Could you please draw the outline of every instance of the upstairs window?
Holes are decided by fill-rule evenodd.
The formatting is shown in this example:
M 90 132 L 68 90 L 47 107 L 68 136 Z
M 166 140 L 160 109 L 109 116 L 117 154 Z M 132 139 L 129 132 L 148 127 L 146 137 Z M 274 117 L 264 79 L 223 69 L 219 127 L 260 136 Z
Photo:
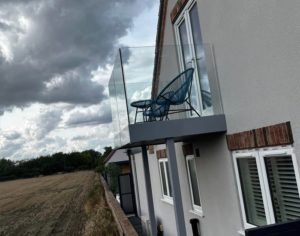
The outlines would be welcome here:
M 191 102 L 197 111 L 200 111 L 202 115 L 211 115 L 213 111 L 212 108 L 212 103 L 210 83 L 206 66 L 205 59 L 205 53 L 201 30 L 197 1 L 195 0 L 189 0 L 181 11 L 178 17 L 174 23 L 175 39 L 178 49 L 179 60 L 180 70 L 183 71 L 191 67 L 195 69 L 194 74 L 193 84 L 191 94 Z M 189 114 L 192 116 L 193 114 Z
M 234 152 L 234 162 L 243 217 L 245 228 L 249 228 L 268 224 L 277 223 L 298 219 L 300 218 L 299 176 L 299 174 L 295 155 L 292 148 L 283 148 L 279 148 L 270 150 L 260 149 L 253 151 Z

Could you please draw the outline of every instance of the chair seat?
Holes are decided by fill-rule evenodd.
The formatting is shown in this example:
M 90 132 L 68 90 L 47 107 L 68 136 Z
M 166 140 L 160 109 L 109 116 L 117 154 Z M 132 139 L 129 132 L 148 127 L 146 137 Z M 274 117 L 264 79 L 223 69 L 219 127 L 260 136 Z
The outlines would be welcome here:
M 153 102 L 151 99 L 147 99 L 145 100 L 141 100 L 135 101 L 130 104 L 133 107 L 143 109 L 150 107 Z
M 169 111 L 170 103 L 165 103 L 161 105 L 160 105 L 156 103 L 154 104 L 152 104 L 151 109 L 145 110 L 143 113 L 143 115 L 151 118 L 162 118 L 167 115 L 168 111 Z

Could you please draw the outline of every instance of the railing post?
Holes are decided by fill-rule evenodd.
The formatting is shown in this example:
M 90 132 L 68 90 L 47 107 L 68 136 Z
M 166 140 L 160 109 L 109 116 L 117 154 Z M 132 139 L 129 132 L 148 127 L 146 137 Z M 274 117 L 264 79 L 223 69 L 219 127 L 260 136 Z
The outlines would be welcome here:
M 145 145 L 143 145 L 142 148 L 143 165 L 144 169 L 145 179 L 145 184 L 147 199 L 149 215 L 151 227 L 151 234 L 152 236 L 156 236 L 157 235 L 157 231 L 155 215 L 153 199 L 151 183 L 149 165 L 147 151 L 147 149 Z
M 173 199 L 175 215 L 177 234 L 179 236 L 187 236 L 186 231 L 184 215 L 182 199 L 180 185 L 179 175 L 178 171 L 178 167 L 176 157 L 175 147 L 174 140 L 172 139 L 167 139 L 166 142 L 167 153 L 169 169 L 170 171 L 171 182 L 173 193 Z

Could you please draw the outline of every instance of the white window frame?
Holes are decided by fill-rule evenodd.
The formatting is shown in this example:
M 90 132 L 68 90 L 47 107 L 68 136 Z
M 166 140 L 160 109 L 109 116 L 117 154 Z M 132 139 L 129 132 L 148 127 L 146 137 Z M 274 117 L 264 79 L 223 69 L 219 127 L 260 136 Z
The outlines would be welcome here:
M 187 155 L 186 158 L 187 173 L 188 177 L 189 186 L 191 198 L 191 200 L 193 211 L 194 211 L 200 215 L 203 215 L 203 212 L 201 198 L 199 186 L 199 183 L 197 173 L 196 175 L 196 179 L 198 188 L 198 192 L 200 199 L 200 205 L 196 205 L 194 202 L 193 191 L 191 180 L 190 174 L 190 170 L 188 162 L 189 160 L 193 160 L 194 161 L 195 169 L 197 170 L 196 164 L 196 160 L 194 155 Z
M 169 182 L 172 182 L 168 178 L 166 166 L 168 165 L 168 159 L 166 158 L 160 158 L 158 161 L 159 170 L 161 186 L 162 200 L 166 201 L 170 203 L 173 203 L 173 197 L 170 196 L 170 189 Z M 163 183 L 163 181 L 161 169 L 161 163 L 163 163 L 163 165 L 165 176 L 167 192 L 167 195 L 164 194 Z
M 181 42 L 179 28 L 182 22 L 185 21 L 187 30 L 187 35 L 189 44 L 189 48 L 191 55 L 192 59 L 191 60 L 191 66 L 195 69 L 194 72 L 194 77 L 196 78 L 200 78 L 201 75 L 198 74 L 198 70 L 196 69 L 198 66 L 196 60 L 196 55 L 194 43 L 193 38 L 189 13 L 190 11 L 196 3 L 198 1 L 194 0 L 189 0 L 188 2 L 182 10 L 175 22 L 173 28 L 174 26 L 175 37 L 175 41 L 177 45 L 177 49 L 180 69 L 181 72 L 184 71 L 184 62 L 182 56 L 183 54 L 181 46 Z M 202 97 L 201 92 L 201 88 L 199 79 L 195 79 L 194 78 L 193 82 L 196 86 L 197 100 L 197 106 L 200 110 L 199 111 L 201 115 L 203 115 L 207 113 L 209 114 L 212 112 L 209 110 L 204 110 L 203 107 Z M 188 117 L 192 117 L 189 112 Z
M 298 188 L 299 196 L 300 198 L 300 178 L 298 166 L 296 157 L 292 146 L 280 146 L 278 147 L 269 148 L 251 149 L 253 150 L 234 151 L 232 154 L 234 161 L 234 166 L 236 178 L 241 210 L 244 226 L 245 229 L 258 227 L 247 222 L 245 207 L 242 190 L 237 161 L 237 159 L 241 158 L 254 157 L 256 161 L 261 189 L 264 205 L 267 223 L 267 224 L 271 224 L 275 223 L 275 217 L 273 209 L 273 206 L 271 198 L 271 194 L 269 188 L 264 158 L 270 156 L 291 156 L 293 164 L 297 186 Z

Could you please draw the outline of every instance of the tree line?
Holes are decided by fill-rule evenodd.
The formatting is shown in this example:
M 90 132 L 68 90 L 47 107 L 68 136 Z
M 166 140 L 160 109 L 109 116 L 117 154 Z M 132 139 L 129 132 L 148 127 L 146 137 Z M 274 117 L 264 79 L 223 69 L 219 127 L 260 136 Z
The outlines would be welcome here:
M 99 172 L 103 172 L 104 168 L 104 161 L 108 154 L 111 152 L 112 148 L 110 147 L 104 147 L 104 153 L 98 152 L 94 150 L 88 150 L 81 152 L 61 153 L 63 152 L 56 153 L 52 155 L 42 156 L 34 159 L 19 161 L 12 161 L 8 159 L 0 159 L 0 181 L 12 180 L 14 179 L 35 177 L 43 175 L 50 175 L 55 173 L 64 172 L 70 172 L 80 170 L 89 170 L 94 169 Z

